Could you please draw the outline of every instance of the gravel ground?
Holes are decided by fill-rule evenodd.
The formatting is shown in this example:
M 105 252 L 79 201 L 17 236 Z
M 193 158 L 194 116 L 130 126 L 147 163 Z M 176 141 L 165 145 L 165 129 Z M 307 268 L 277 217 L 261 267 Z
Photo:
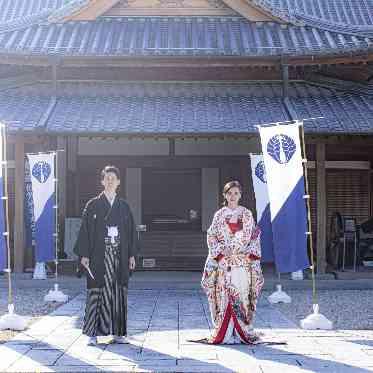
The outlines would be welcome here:
M 57 303 L 44 302 L 44 297 L 53 286 L 53 279 L 42 281 L 23 280 L 19 282 L 15 282 L 12 287 L 13 289 L 13 302 L 15 306 L 15 312 L 20 315 L 30 317 L 30 324 L 36 321 L 41 317 L 51 312 L 61 305 L 61 303 Z M 60 287 L 63 292 L 68 295 L 70 299 L 76 296 L 84 289 L 83 287 L 84 283 L 75 281 L 71 283 L 64 281 L 60 286 Z M 0 282 L 0 316 L 7 313 L 8 305 L 8 292 L 7 283 L 4 277 L 1 277 Z M 16 332 L 7 330 L 3 331 L 0 330 L 0 344 L 5 342 L 18 333 Z
M 318 292 L 318 303 L 320 307 L 320 312 L 330 320 L 333 321 L 334 329 L 349 330 L 373 330 L 373 290 L 322 290 Z M 300 321 L 312 312 L 312 292 L 303 290 L 290 290 L 286 293 L 292 297 L 292 304 L 278 304 L 274 306 L 287 317 L 298 325 Z M 266 291 L 262 295 L 266 297 L 271 293 Z

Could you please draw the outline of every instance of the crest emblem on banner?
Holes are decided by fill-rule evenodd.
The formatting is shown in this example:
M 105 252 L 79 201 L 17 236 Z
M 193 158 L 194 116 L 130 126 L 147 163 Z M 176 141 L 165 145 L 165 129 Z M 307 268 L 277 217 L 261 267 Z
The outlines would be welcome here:
M 267 145 L 267 153 L 277 162 L 281 164 L 285 164 L 289 162 L 295 153 L 296 151 L 296 145 L 293 139 L 289 136 L 282 134 L 271 137 Z
M 267 182 L 265 168 L 264 163 L 263 161 L 259 161 L 256 166 L 255 169 L 255 174 L 259 180 L 266 184 Z
M 47 162 L 41 161 L 39 162 L 38 162 L 34 165 L 32 170 L 32 174 L 39 182 L 40 183 L 45 183 L 48 179 L 51 173 L 51 169 L 50 165 Z

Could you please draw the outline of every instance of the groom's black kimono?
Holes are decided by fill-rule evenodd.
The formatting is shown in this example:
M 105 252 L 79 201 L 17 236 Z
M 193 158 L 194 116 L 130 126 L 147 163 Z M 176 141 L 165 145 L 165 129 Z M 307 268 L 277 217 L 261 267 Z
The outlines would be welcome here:
M 74 252 L 80 257 L 88 257 L 90 261 L 90 267 L 94 280 L 87 272 L 87 301 L 84 322 L 83 333 L 90 336 L 105 335 L 126 335 L 127 303 L 127 292 L 129 273 L 129 258 L 137 255 L 137 235 L 131 211 L 128 205 L 123 199 L 116 197 L 111 206 L 104 193 L 102 193 L 88 202 L 83 212 L 82 223 Z M 118 231 L 118 236 L 114 238 L 108 236 L 108 227 L 116 227 Z

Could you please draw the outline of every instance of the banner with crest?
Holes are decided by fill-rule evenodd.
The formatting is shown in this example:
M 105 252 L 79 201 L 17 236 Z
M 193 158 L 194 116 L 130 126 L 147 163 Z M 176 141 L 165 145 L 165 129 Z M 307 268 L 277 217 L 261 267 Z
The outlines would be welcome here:
M 274 262 L 272 227 L 270 211 L 268 191 L 267 186 L 267 180 L 263 158 L 263 154 L 250 154 L 252 177 L 254 191 L 256 203 L 257 223 L 261 230 L 261 242 L 262 262 Z
M 36 262 L 44 262 L 53 260 L 55 256 L 54 251 L 55 213 L 54 214 L 55 197 L 55 169 L 54 165 L 55 157 L 55 153 L 42 153 L 36 154 L 28 155 L 30 168 L 30 172 L 34 210 L 35 232 Z
M 307 216 L 306 203 L 304 198 L 305 190 L 299 127 L 299 123 L 288 125 L 279 125 L 264 127 L 259 127 L 264 163 L 266 172 L 272 227 L 275 262 L 278 272 L 294 272 L 309 267 L 307 251 Z

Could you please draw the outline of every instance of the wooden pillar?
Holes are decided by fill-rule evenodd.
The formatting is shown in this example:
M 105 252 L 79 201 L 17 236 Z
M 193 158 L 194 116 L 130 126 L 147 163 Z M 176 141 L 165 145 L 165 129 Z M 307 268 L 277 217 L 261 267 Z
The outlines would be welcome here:
M 14 272 L 20 273 L 24 271 L 24 250 L 25 246 L 24 223 L 24 180 L 25 176 L 24 172 L 25 146 L 23 137 L 19 136 L 16 141 L 15 148 L 15 206 L 14 229 Z
M 282 91 L 283 97 L 288 97 L 289 87 L 289 66 L 283 64 L 282 67 L 282 75 L 283 87 Z
M 317 237 L 316 241 L 317 247 L 317 274 L 324 274 L 326 269 L 326 242 L 327 220 L 326 184 L 325 154 L 325 144 L 319 143 L 316 146 L 316 190 L 317 198 L 316 196 L 317 216 Z
M 141 168 L 126 168 L 125 183 L 126 199 L 130 206 L 133 214 L 134 218 L 136 224 L 142 224 L 142 172 Z
M 211 224 L 215 212 L 219 206 L 219 197 L 220 189 L 219 180 L 219 168 L 202 168 L 202 179 L 201 183 L 202 189 L 202 204 L 201 209 L 202 229 L 205 233 Z
M 175 139 L 173 138 L 169 138 L 169 156 L 175 156 Z
M 67 166 L 69 182 L 73 186 L 69 188 L 70 193 L 69 194 L 70 210 L 70 214 L 74 216 L 80 216 L 81 214 L 79 203 L 78 167 L 78 141 L 80 139 L 76 136 L 72 136 L 67 138 Z
M 59 237 L 59 243 L 63 245 L 64 229 L 64 225 L 66 214 L 66 178 L 67 174 L 66 170 L 67 164 L 66 160 L 67 154 L 66 137 L 59 136 L 57 138 L 58 162 L 57 166 L 58 182 L 58 215 Z

